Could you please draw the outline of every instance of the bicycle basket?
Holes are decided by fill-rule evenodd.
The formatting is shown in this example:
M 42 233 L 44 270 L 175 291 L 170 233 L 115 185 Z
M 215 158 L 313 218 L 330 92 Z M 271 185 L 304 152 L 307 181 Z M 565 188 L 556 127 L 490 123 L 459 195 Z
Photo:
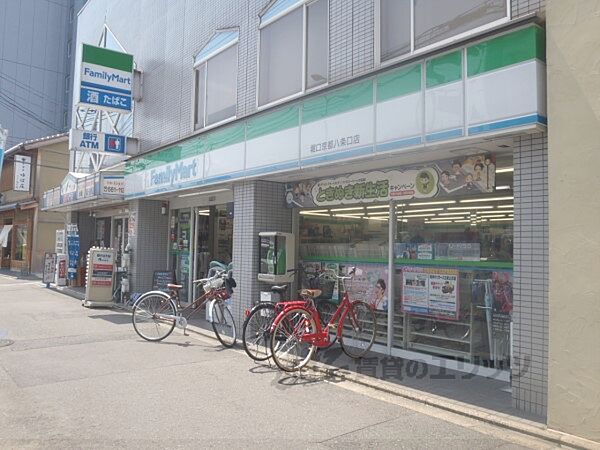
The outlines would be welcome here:
M 218 289 L 222 287 L 224 282 L 225 281 L 221 278 L 218 278 L 211 280 L 204 284 L 203 287 L 204 291 L 207 292 L 211 291 L 213 289 Z
M 336 280 L 332 279 L 321 278 L 318 279 L 316 289 L 320 289 L 322 292 L 318 299 L 329 300 L 332 298 L 334 289 L 335 288 Z

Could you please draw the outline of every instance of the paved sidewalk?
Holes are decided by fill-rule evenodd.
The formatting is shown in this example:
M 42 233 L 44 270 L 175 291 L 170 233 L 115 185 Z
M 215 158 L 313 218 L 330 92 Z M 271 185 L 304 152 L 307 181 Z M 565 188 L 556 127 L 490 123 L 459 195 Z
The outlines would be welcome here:
M 371 448 L 377 446 L 385 448 L 549 448 L 548 443 L 423 405 L 324 375 L 307 374 L 301 377 L 285 375 L 267 365 L 254 364 L 240 349 L 225 350 L 213 339 L 174 334 L 162 343 L 150 343 L 140 340 L 131 327 L 129 315 L 118 312 L 82 308 L 78 302 L 57 292 L 44 289 L 40 282 L 0 277 L 0 332 L 15 343 L 0 350 L 0 448 L 172 448 L 224 447 L 245 448 Z

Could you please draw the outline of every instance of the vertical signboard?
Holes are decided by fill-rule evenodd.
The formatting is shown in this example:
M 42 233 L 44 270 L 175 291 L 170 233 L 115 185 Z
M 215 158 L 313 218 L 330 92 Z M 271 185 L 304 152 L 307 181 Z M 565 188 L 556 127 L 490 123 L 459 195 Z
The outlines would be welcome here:
M 119 112 L 132 112 L 133 60 L 133 56 L 104 48 L 83 44 L 82 55 L 80 94 L 79 105 Z
M 85 306 L 91 306 L 96 302 L 110 302 L 112 298 L 115 258 L 115 250 L 110 248 L 97 248 L 95 247 L 89 250 L 88 258 L 87 277 L 85 300 Z
M 7 134 L 7 130 L 3 129 L 1 125 L 0 123 L 0 181 L 2 177 L 2 170 L 4 157 L 4 153 L 6 142 Z
M 14 184 L 13 189 L 16 191 L 21 191 L 28 192 L 30 188 L 31 163 L 32 159 L 30 156 L 22 155 L 14 155 Z
M 46 252 L 44 257 L 43 278 L 43 283 L 49 284 L 55 282 L 56 266 L 57 257 L 56 253 Z

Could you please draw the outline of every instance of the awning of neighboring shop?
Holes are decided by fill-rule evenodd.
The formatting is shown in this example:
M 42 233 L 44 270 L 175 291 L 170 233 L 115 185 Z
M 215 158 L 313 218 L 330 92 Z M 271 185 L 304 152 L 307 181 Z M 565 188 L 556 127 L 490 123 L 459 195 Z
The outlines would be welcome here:
M 7 203 L 9 204 L 0 205 L 0 212 L 8 211 L 13 210 L 26 210 L 35 208 L 39 203 L 35 200 L 26 200 L 26 201 Z
M 61 185 L 47 191 L 43 195 L 42 206 L 42 210 L 47 211 L 65 212 L 75 210 L 85 209 L 102 205 L 108 205 L 122 203 L 124 200 L 124 176 L 123 171 L 105 171 L 88 174 L 84 174 L 71 172 L 66 176 Z
M 13 226 L 14 225 L 4 225 L 0 230 L 0 247 L 7 247 L 9 234 Z

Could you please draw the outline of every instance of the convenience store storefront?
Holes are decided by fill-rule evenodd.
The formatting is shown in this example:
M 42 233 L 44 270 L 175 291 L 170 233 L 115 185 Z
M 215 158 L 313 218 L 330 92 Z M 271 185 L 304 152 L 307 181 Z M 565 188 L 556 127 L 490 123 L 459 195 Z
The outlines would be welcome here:
M 213 190 L 228 189 L 237 215 L 233 223 L 232 256 L 239 288 L 234 295 L 234 315 L 241 323 L 245 309 L 253 305 L 269 285 L 258 282 L 258 233 L 266 230 L 295 234 L 298 244 L 297 259 L 313 270 L 358 266 L 362 273 L 353 284 L 354 295 L 371 301 L 378 309 L 380 329 L 374 349 L 380 353 L 416 358 L 466 371 L 480 367 L 479 374 L 508 380 L 514 360 L 511 327 L 521 334 L 533 333 L 532 326 L 515 320 L 512 287 L 517 281 L 515 268 L 519 261 L 512 249 L 521 225 L 519 211 L 533 214 L 533 204 L 517 204 L 518 199 L 531 194 L 524 179 L 543 179 L 548 169 L 542 164 L 523 166 L 526 142 L 543 141 L 546 128 L 544 30 L 531 23 L 435 56 L 387 69 L 369 77 L 262 112 L 127 161 L 125 200 L 170 200 L 171 220 L 160 233 L 185 252 L 193 245 L 188 225 L 206 207 L 199 197 L 210 197 Z M 177 206 L 188 194 L 199 196 L 197 204 Z M 184 254 L 190 279 L 195 259 Z
M 287 204 L 299 211 L 298 227 L 294 232 L 299 238 L 299 259 L 307 274 L 299 283 L 307 288 L 313 275 L 329 269 L 343 273 L 353 266 L 359 270 L 348 287 L 350 297 L 367 301 L 376 309 L 379 324 L 374 351 L 439 364 L 439 357 L 450 358 L 446 366 L 471 370 L 473 365 L 479 366 L 478 373 L 507 380 L 510 366 L 513 260 L 513 232 L 514 210 L 512 153 L 478 154 L 384 170 L 361 172 L 319 179 L 288 183 L 286 189 Z M 340 298 L 338 285 L 323 289 L 324 297 L 335 301 Z

